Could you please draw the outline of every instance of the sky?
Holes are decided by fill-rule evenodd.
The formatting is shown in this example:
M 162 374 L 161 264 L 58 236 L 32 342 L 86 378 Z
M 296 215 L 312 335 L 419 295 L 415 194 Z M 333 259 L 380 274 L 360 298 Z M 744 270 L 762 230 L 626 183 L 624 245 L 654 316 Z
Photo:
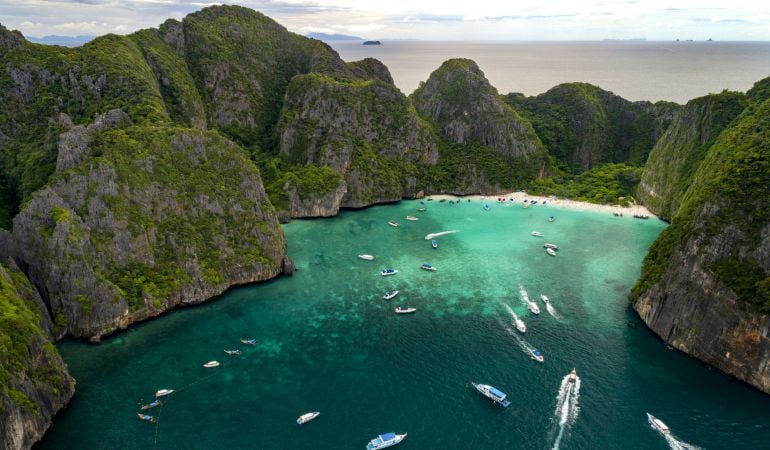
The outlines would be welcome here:
M 487 0 L 234 0 L 226 3 L 249 7 L 268 15 L 292 31 L 302 34 L 313 32 L 340 33 L 371 39 L 473 40 L 599 40 L 603 39 L 698 40 L 770 41 L 770 1 L 726 0 L 571 0 L 491 1 Z M 8 28 L 20 30 L 25 36 L 127 34 L 140 29 L 159 26 L 166 18 L 182 19 L 187 14 L 217 3 L 204 1 L 158 0 L 0 0 L 0 22 Z

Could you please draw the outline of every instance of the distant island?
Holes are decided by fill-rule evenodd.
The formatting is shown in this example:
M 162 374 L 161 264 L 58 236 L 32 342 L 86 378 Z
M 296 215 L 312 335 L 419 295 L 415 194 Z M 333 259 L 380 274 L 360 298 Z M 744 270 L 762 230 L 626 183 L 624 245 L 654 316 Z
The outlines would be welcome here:
M 317 32 L 312 32 L 307 34 L 307 37 L 323 41 L 359 40 L 360 41 L 364 39 L 360 37 L 342 34 L 332 34 Z
M 377 40 L 375 41 L 367 41 L 363 42 L 363 45 L 381 45 L 381 42 Z

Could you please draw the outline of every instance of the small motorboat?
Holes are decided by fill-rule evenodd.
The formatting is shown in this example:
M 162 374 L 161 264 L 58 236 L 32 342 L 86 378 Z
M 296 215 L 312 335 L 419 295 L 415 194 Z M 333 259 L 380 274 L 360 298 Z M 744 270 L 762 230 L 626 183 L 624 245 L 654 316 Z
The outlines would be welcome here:
M 507 398 L 507 395 L 493 386 L 471 382 L 472 386 L 480 393 L 486 397 L 490 399 L 496 403 L 504 407 L 508 407 L 511 403 Z
M 528 301 L 527 304 L 528 309 L 534 314 L 538 315 L 540 314 L 540 310 L 536 302 Z
M 438 246 L 438 241 L 434 239 L 434 240 L 431 241 L 432 248 L 436 249 Z
M 381 276 L 385 276 L 394 275 L 398 273 L 399 272 L 395 269 L 384 269 L 380 271 L 381 275 Z
M 436 271 L 437 269 L 431 265 L 426 263 L 424 263 L 421 265 L 421 269 L 429 271 Z
M 656 429 L 662 433 L 669 433 L 670 431 L 669 427 L 662 421 L 649 413 L 646 413 L 648 418 L 649 423 Z
M 544 237 L 544 234 L 538 231 L 532 231 L 531 234 L 532 236 L 539 237 Z
M 546 248 L 545 250 L 548 255 L 552 256 L 556 256 L 556 252 L 555 250 L 550 248 Z
M 411 221 L 418 221 L 419 219 L 419 218 L 414 216 L 408 215 L 406 216 L 406 220 Z
M 426 208 L 422 207 L 421 208 L 417 208 L 417 211 L 420 212 L 425 212 L 426 210 Z
M 203 365 L 204 368 L 214 368 L 220 366 L 220 363 L 217 361 L 210 361 L 204 364 Z
M 398 227 L 398 223 L 394 221 L 389 221 L 388 224 L 393 227 Z
M 259 342 L 257 340 L 252 338 L 253 339 L 240 339 L 240 342 L 247 345 L 255 345 Z
M 540 295 L 542 301 L 547 305 L 549 302 L 549 298 L 543 294 Z
M 387 291 L 383 296 L 383 297 L 385 300 L 389 300 L 395 297 L 399 294 L 399 291 L 397 290 L 390 290 L 392 291 Z
M 157 391 L 156 390 L 155 397 L 160 397 L 169 395 L 175 391 L 172 389 L 161 389 Z
M 406 314 L 413 313 L 418 309 L 411 307 L 402 307 L 400 306 L 395 309 L 396 314 Z
M 490 210 L 490 206 L 489 205 L 485 203 L 483 206 L 483 209 L 486 211 Z
M 154 423 L 156 422 L 156 418 L 154 416 L 138 413 L 137 414 L 138 418 L 145 421 L 152 423 Z
M 149 404 L 141 405 L 140 408 L 143 411 L 154 408 L 154 407 L 161 406 L 162 404 L 161 400 L 157 399 Z
M 407 435 L 406 433 L 400 435 L 393 432 L 382 434 L 375 438 L 370 441 L 367 445 L 367 450 L 377 450 L 393 446 L 401 442 Z
M 574 383 L 578 380 L 577 379 L 576 369 L 572 368 L 574 369 L 570 372 L 568 380 L 569 383 Z
M 365 260 L 370 260 L 368 261 L 374 260 L 374 256 L 372 255 L 364 254 L 360 254 L 359 253 L 358 258 Z
M 542 354 L 539 350 L 535 349 L 530 350 L 531 359 L 537 360 L 535 361 L 542 363 L 544 362 L 544 358 Z
M 229 355 L 233 356 L 237 356 L 242 354 L 241 350 L 235 349 L 225 349 L 224 352 Z
M 549 222 L 553 222 L 555 221 L 555 217 L 553 216 L 549 216 L 548 219 Z
M 519 332 L 524 333 L 526 332 L 526 326 L 524 322 L 525 321 L 523 321 L 517 317 L 514 321 L 515 326 Z
M 303 414 L 299 417 L 296 419 L 297 424 L 301 425 L 306 423 L 314 419 L 320 415 L 320 412 L 310 412 Z
M 544 248 L 548 248 L 556 250 L 560 249 L 559 248 L 559 246 L 555 244 L 547 243 L 545 245 L 544 243 Z

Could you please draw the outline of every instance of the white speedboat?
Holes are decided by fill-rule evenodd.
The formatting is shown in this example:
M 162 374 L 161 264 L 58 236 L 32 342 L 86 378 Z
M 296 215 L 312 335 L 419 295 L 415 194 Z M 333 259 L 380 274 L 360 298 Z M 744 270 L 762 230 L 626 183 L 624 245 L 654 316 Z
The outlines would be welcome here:
M 418 210 L 416 211 L 421 212 L 425 212 L 426 210 L 426 208 L 422 207 L 416 209 Z
M 574 383 L 578 380 L 577 379 L 576 369 L 572 368 L 574 369 L 570 372 L 568 380 L 569 383 Z
M 548 219 L 549 222 L 551 222 L 555 221 L 555 217 L 553 216 L 549 216 Z
M 229 355 L 233 356 L 237 356 L 242 354 L 241 350 L 235 349 L 225 349 L 224 352 Z
M 160 397 L 164 396 L 169 395 L 175 391 L 172 389 L 161 389 L 157 391 L 156 390 L 155 397 Z
M 519 332 L 524 333 L 526 332 L 526 326 L 524 322 L 525 321 L 523 321 L 517 317 L 514 321 L 514 324 L 516 328 Z
M 547 305 L 549 302 L 549 298 L 543 294 L 541 294 L 540 297 L 543 302 Z
M 413 313 L 418 309 L 411 307 L 397 307 L 394 311 L 398 314 L 406 314 Z
M 544 237 L 544 234 L 540 232 L 536 231 L 532 231 L 531 234 L 532 236 L 539 237 Z
M 407 217 L 406 215 L 406 220 L 411 221 L 418 221 L 419 219 L 419 218 L 414 216 L 408 215 Z
M 243 338 L 239 340 L 244 344 L 249 345 L 255 345 L 259 342 L 257 340 L 252 338 L 247 339 L 243 339 Z
M 398 227 L 398 223 L 394 221 L 389 221 L 388 224 L 393 227 Z
M 547 243 L 545 245 L 544 243 L 544 248 L 550 248 L 556 250 L 560 249 L 559 248 L 559 246 L 555 244 Z
M 385 300 L 389 300 L 395 297 L 399 294 L 399 291 L 397 290 L 390 290 L 392 291 L 387 291 L 383 296 L 383 297 Z
M 358 258 L 365 260 L 370 260 L 368 261 L 374 260 L 374 256 L 372 255 L 364 254 L 360 254 L 359 253 Z
M 393 446 L 401 442 L 407 435 L 406 433 L 400 435 L 393 432 L 385 433 L 373 439 L 367 444 L 367 450 L 377 450 Z
M 555 250 L 550 248 L 546 248 L 546 253 L 551 256 L 556 256 L 556 254 Z
M 138 413 L 137 414 L 138 418 L 145 421 L 152 423 L 154 423 L 156 422 L 156 418 L 154 416 Z
M 649 413 L 646 413 L 648 418 L 649 423 L 656 429 L 658 430 L 662 433 L 669 433 L 670 431 L 669 427 L 663 422 L 659 419 Z
M 431 265 L 426 263 L 424 263 L 421 265 L 421 269 L 429 271 L 436 271 L 437 269 Z
M 474 388 L 483 395 L 498 404 L 504 407 L 507 407 L 512 403 L 507 399 L 507 395 L 493 386 L 471 382 Z
M 542 354 L 539 350 L 535 349 L 530 350 L 531 359 L 537 360 L 535 361 L 542 363 L 544 362 L 544 358 Z
M 210 361 L 204 364 L 203 365 L 204 368 L 214 368 L 220 366 L 220 363 L 217 361 Z
M 529 310 L 534 314 L 538 315 L 540 314 L 540 310 L 538 306 L 535 302 L 531 301 L 528 301 L 527 305 Z
M 303 414 L 298 418 L 297 418 L 296 422 L 301 425 L 306 423 L 314 419 L 319 415 L 320 415 L 320 412 L 309 412 L 304 414 Z
M 399 272 L 395 269 L 384 269 L 380 272 L 382 276 L 388 276 L 397 274 Z

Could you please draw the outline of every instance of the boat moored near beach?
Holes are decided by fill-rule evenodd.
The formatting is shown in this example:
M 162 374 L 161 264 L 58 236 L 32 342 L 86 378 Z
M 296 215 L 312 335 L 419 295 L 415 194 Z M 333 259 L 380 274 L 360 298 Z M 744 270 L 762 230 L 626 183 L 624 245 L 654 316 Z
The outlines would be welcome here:
M 383 297 L 385 300 L 389 300 L 395 297 L 399 294 L 399 291 L 397 290 L 390 290 L 392 291 L 387 291 L 383 296 Z
M 437 269 L 431 265 L 426 263 L 424 263 L 421 265 L 421 269 L 429 271 L 436 271 Z
M 508 407 L 511 403 L 507 398 L 507 395 L 498 389 L 492 386 L 473 382 L 470 382 L 476 390 L 483 395 L 498 404 L 504 407 Z
M 388 276 L 397 274 L 399 272 L 395 269 L 391 269 L 393 268 L 389 269 L 385 269 L 381 270 L 381 276 Z
M 559 246 L 555 244 L 550 243 L 546 243 L 545 245 L 544 243 L 544 248 L 548 248 L 556 250 L 560 249 L 559 248 Z
M 404 307 L 400 306 L 395 309 L 396 314 L 407 314 L 416 312 L 417 309 L 412 307 Z
M 301 425 L 306 423 L 314 419 L 320 415 L 320 412 L 309 412 L 304 414 L 303 414 L 296 420 L 297 424 Z
M 203 365 L 204 368 L 214 368 L 220 366 L 220 363 L 217 361 L 210 361 L 204 364 Z
M 244 338 L 240 339 L 240 342 L 247 345 L 255 345 L 259 342 L 257 340 L 252 338 L 248 339 L 242 339 Z
M 365 254 L 360 254 L 359 253 L 358 258 L 365 260 L 370 260 L 368 261 L 374 260 L 374 256 L 373 255 Z
M 532 231 L 531 234 L 532 236 L 539 237 L 544 237 L 544 234 L 538 231 Z
M 553 216 L 549 216 L 548 219 L 549 222 L 551 222 L 555 221 L 555 217 Z
M 162 405 L 162 404 L 161 400 L 157 399 L 149 404 L 141 405 L 140 408 L 143 411 Z
M 411 221 L 418 221 L 419 219 L 419 218 L 414 216 L 408 215 L 406 216 L 406 220 Z
M 556 256 L 556 251 L 554 249 L 550 248 L 546 248 L 545 250 L 548 255 L 552 256 Z
M 152 423 L 154 423 L 156 422 L 156 418 L 150 415 L 143 414 L 139 413 L 137 413 L 138 418 L 145 421 Z
M 398 227 L 398 223 L 394 221 L 389 221 L 388 224 L 393 227 Z
M 175 391 L 172 389 L 161 389 L 155 392 L 155 398 L 164 396 L 169 395 Z
M 233 356 L 237 356 L 242 354 L 241 350 L 235 349 L 225 349 L 224 352 L 229 355 Z
M 393 446 L 401 442 L 407 435 L 406 433 L 400 435 L 393 432 L 385 433 L 373 439 L 367 444 L 367 450 L 377 450 Z
M 662 421 L 649 413 L 646 413 L 648 418 L 649 423 L 656 429 L 662 433 L 669 433 L 670 431 L 669 427 Z

